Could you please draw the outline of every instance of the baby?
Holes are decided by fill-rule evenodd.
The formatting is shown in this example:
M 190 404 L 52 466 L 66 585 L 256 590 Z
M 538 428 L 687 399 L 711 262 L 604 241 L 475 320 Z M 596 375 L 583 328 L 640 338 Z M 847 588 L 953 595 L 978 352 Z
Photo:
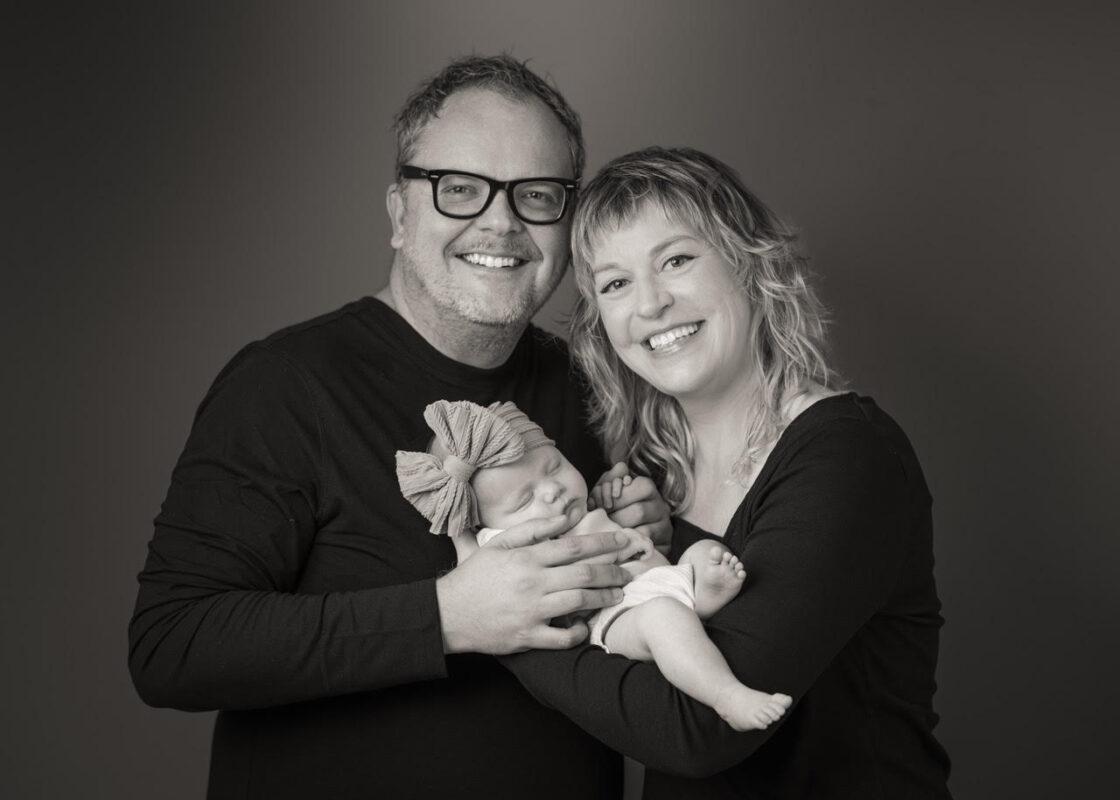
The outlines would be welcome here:
M 576 524 L 564 536 L 619 529 L 602 508 L 617 496 L 625 479 L 609 472 L 595 488 L 597 508 L 588 512 L 588 489 L 581 475 L 536 425 L 512 403 L 496 403 L 487 408 L 467 401 L 438 401 L 426 407 L 424 417 L 436 435 L 427 453 L 397 452 L 397 474 L 404 495 L 431 523 L 431 533 L 452 535 L 460 561 L 497 538 L 506 529 L 525 521 L 565 514 Z M 636 660 L 652 661 L 675 687 L 712 708 L 736 730 L 764 729 L 781 717 L 792 703 L 790 696 L 760 692 L 740 683 L 704 630 L 702 622 L 737 596 L 747 575 L 740 561 L 723 544 L 710 540 L 693 544 L 673 566 L 643 536 L 630 530 L 630 545 L 609 560 L 617 560 L 633 577 L 620 604 L 602 609 L 588 620 L 591 644 Z

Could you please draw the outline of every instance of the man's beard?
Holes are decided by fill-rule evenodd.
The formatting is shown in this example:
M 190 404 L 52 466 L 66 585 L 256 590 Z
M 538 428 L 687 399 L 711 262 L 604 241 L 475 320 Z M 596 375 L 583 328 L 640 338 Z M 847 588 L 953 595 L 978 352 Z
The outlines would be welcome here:
M 406 262 L 403 274 L 406 285 L 412 295 L 425 294 L 435 306 L 445 313 L 466 322 L 495 328 L 524 327 L 545 303 L 558 286 L 563 276 L 562 272 L 552 281 L 552 285 L 540 288 L 534 282 L 517 290 L 516 294 L 504 294 L 500 302 L 491 297 L 482 298 L 459 287 L 451 276 L 446 274 L 427 275 L 403 252 Z

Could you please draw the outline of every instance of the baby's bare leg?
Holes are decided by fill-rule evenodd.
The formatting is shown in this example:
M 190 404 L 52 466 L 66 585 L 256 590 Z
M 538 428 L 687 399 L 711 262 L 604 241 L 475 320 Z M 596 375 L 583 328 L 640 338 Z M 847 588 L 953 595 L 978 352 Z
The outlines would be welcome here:
M 693 565 L 696 612 L 702 620 L 708 619 L 738 594 L 746 578 L 746 572 L 740 560 L 723 544 L 712 540 L 703 540 L 693 544 L 682 555 L 678 563 Z
M 707 636 L 696 613 L 678 601 L 667 597 L 656 597 L 620 615 L 607 630 L 605 643 L 610 650 L 636 660 L 653 661 L 672 684 L 693 698 L 711 707 L 736 730 L 763 729 L 779 719 L 793 702 L 787 695 L 761 693 L 740 683 L 735 677 L 723 656 Z

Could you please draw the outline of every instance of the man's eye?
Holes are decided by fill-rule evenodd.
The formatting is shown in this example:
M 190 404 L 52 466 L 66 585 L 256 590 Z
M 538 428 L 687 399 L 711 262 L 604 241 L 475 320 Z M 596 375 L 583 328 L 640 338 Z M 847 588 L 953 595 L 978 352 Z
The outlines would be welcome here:
M 474 194 L 476 191 L 475 187 L 467 185 L 452 185 L 441 188 L 441 194 L 462 195 Z
M 628 282 L 626 279 L 618 278 L 607 282 L 600 288 L 599 293 L 604 294 L 623 288 Z

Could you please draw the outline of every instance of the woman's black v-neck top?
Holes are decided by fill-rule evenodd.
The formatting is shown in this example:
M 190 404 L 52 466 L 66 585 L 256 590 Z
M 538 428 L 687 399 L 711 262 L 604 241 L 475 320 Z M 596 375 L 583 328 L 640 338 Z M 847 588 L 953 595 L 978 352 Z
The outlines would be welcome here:
M 744 562 L 749 576 L 742 594 L 708 621 L 708 632 L 740 679 L 751 688 L 792 694 L 796 704 L 783 720 L 766 731 L 736 733 L 710 709 L 670 686 L 653 664 L 637 662 L 590 647 L 564 652 L 531 652 L 506 659 L 506 663 L 537 698 L 563 712 L 602 741 L 647 765 L 645 797 L 852 798 L 946 798 L 949 760 L 932 733 L 937 720 L 932 704 L 941 616 L 933 575 L 931 500 L 920 466 L 904 433 L 872 400 L 852 393 L 825 398 L 806 409 L 785 430 L 721 538 Z M 671 559 L 708 533 L 678 518 L 675 522 Z

